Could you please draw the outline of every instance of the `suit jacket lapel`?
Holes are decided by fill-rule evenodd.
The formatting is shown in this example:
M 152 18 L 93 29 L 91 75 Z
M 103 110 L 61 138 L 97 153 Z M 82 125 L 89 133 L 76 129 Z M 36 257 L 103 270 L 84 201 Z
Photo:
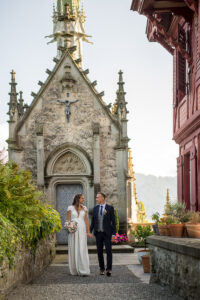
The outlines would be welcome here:
M 103 214 L 104 214 L 103 218 L 103 220 L 106 214 L 105 211 L 108 211 L 107 207 L 107 203 L 105 206 L 105 208 Z
M 98 205 L 97 204 L 96 209 L 95 215 L 98 216 L 99 208 L 100 205 Z

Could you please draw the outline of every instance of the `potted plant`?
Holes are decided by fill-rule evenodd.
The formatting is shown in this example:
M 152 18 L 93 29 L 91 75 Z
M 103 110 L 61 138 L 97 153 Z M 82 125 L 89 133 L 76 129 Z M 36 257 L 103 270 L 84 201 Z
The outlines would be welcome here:
M 148 251 L 146 254 L 141 256 L 142 260 L 142 264 L 144 273 L 150 273 L 150 254 Z
M 185 203 L 180 202 L 176 202 L 174 203 L 169 203 L 166 208 L 166 213 L 167 217 L 166 218 L 166 222 L 170 231 L 171 236 L 174 237 L 181 237 L 183 236 L 183 232 L 185 225 L 185 221 L 186 223 L 189 219 L 189 216 L 187 210 L 186 212 L 186 208 Z
M 162 217 L 164 218 L 161 218 L 158 224 L 159 231 L 160 235 L 162 235 L 166 236 L 170 235 L 170 232 L 168 226 L 166 222 L 167 222 L 166 217 Z
M 193 211 L 189 212 L 190 219 L 188 223 L 185 224 L 187 231 L 189 237 L 196 238 L 200 238 L 200 216 L 199 212 L 196 212 Z
M 134 231 L 132 231 L 132 233 L 137 241 L 137 245 L 142 246 L 140 247 L 144 246 L 144 249 L 138 251 L 137 255 L 138 257 L 139 262 L 142 263 L 142 259 L 141 257 L 146 254 L 149 250 L 146 249 L 146 240 L 148 236 L 153 235 L 153 232 L 149 224 L 144 226 L 140 225 L 137 225 Z
M 156 235 L 159 235 L 159 229 L 158 224 L 160 220 L 160 216 L 159 212 L 157 212 L 152 215 L 152 220 L 156 222 L 154 223 L 156 224 L 152 225 L 153 230 Z

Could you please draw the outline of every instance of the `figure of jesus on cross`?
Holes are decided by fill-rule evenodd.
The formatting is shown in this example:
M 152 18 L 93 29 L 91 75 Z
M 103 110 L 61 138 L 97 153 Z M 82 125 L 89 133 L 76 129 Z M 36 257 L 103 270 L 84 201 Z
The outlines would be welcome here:
M 75 100 L 71 101 L 67 100 L 57 100 L 57 102 L 61 103 L 66 104 L 65 110 L 67 121 L 68 123 L 70 118 L 71 113 L 70 108 L 71 104 L 78 102 L 80 100 Z M 67 94 L 66 94 L 68 98 L 69 96 L 68 92 Z

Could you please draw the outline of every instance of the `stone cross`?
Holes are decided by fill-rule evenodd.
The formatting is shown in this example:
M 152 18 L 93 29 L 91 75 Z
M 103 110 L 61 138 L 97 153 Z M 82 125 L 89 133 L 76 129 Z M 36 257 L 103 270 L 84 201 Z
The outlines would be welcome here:
M 68 123 L 70 118 L 71 113 L 70 108 L 71 104 L 78 102 L 80 100 L 75 100 L 71 101 L 67 100 L 57 100 L 57 102 L 61 103 L 66 104 L 65 110 L 67 121 Z M 67 96 L 68 98 L 68 93 Z

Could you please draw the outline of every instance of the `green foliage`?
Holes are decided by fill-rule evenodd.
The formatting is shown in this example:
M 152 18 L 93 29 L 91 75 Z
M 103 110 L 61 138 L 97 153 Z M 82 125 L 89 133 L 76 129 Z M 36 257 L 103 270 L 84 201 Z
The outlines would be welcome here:
M 42 195 L 31 182 L 31 177 L 30 172 L 19 169 L 15 163 L 10 162 L 5 165 L 0 163 L 0 242 L 0 258 L 1 260 L 5 254 L 8 258 L 10 265 L 12 265 L 12 259 L 16 249 L 16 245 L 20 243 L 20 242 L 29 247 L 34 251 L 39 240 L 43 239 L 48 235 L 61 229 L 60 217 L 57 211 L 54 210 L 51 206 L 40 203 L 40 198 Z M 9 243 L 9 239 L 14 242 Z
M 171 216 L 176 224 L 179 223 L 184 223 L 189 221 L 190 217 L 189 213 L 186 209 L 185 203 L 181 202 L 176 202 L 174 203 L 169 203 L 166 208 L 166 213 L 167 217 Z
M 137 225 L 134 231 L 132 231 L 132 233 L 137 240 L 138 245 L 141 246 L 145 246 L 145 250 L 146 248 L 146 241 L 147 237 L 154 234 L 150 226 L 151 225 L 140 226 L 142 225 Z
M 115 214 L 116 226 L 116 233 L 120 232 L 119 231 L 119 217 L 117 209 L 114 209 Z
M 180 224 L 181 222 L 177 217 L 170 215 L 165 218 L 165 223 L 166 225 L 173 224 Z
M 5 255 L 7 256 L 10 265 L 14 264 L 13 263 L 13 258 L 16 250 L 16 246 L 19 241 L 20 243 L 20 238 L 19 231 L 15 225 L 13 224 L 0 213 L 0 267 L 2 263 Z
M 152 216 L 152 220 L 156 222 L 157 224 L 160 220 L 160 213 L 158 212 L 154 213 Z
M 199 212 L 191 211 L 189 213 L 189 222 L 193 224 L 197 224 L 200 223 L 200 213 Z

